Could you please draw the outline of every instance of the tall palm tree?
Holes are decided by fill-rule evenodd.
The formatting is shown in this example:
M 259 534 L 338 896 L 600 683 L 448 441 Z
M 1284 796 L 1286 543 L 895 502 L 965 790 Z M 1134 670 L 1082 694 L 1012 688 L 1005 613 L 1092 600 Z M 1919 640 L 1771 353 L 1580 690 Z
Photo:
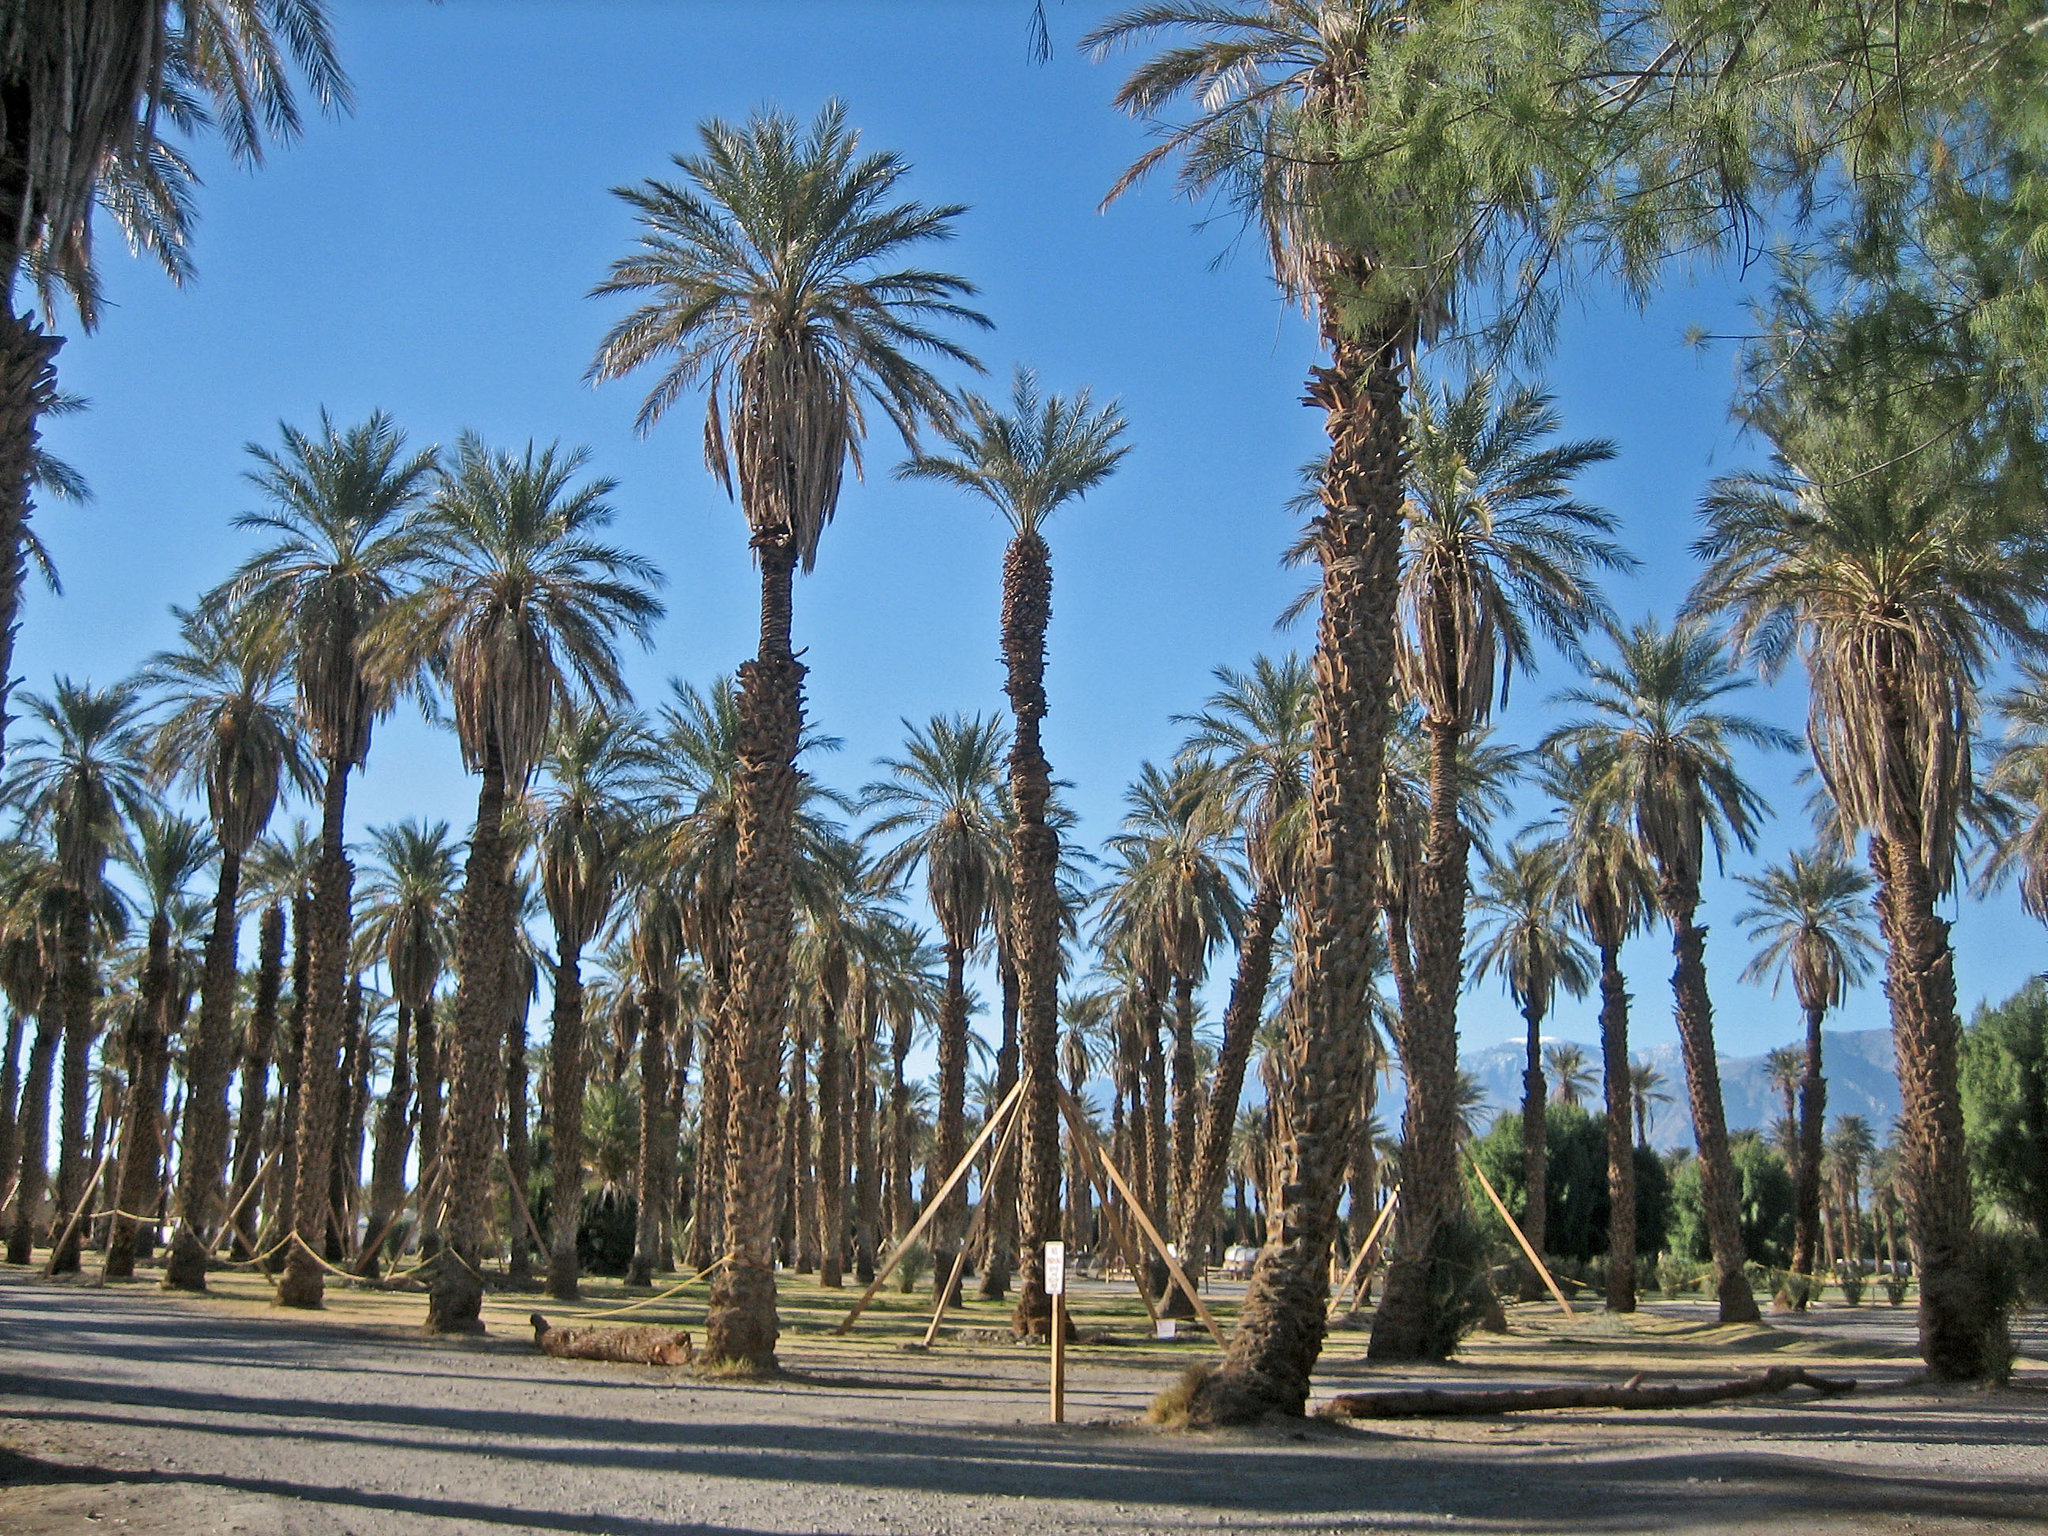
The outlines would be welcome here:
M 283 424 L 280 449 L 249 445 L 258 467 L 246 477 L 271 503 L 267 510 L 238 517 L 236 526 L 272 536 L 276 541 L 247 560 L 229 583 L 229 605 L 268 617 L 282 632 L 291 658 L 299 715 L 322 771 L 320 851 L 313 873 L 303 1024 L 298 1037 L 296 1167 L 292 1195 L 293 1235 L 277 1297 L 280 1306 L 318 1307 L 324 1294 L 324 1273 L 317 1259 L 328 1228 L 328 1167 L 335 1144 L 339 1059 L 345 1029 L 353 870 L 344 845 L 348 774 L 366 762 L 373 726 L 392 706 L 394 679 L 372 678 L 360 652 L 364 637 L 411 581 L 424 549 L 414 517 L 437 461 L 433 449 L 407 455 L 404 434 L 381 412 L 343 431 L 323 412 L 315 434 Z
M 133 844 L 122 852 L 140 884 L 150 914 L 142 974 L 128 1014 L 126 1034 L 127 1082 L 115 1176 L 107 1181 L 115 1203 L 101 1276 L 133 1277 L 139 1226 L 130 1215 L 152 1208 L 162 1184 L 165 1092 L 169 1064 L 168 1047 L 179 1012 L 177 968 L 173 951 L 173 924 L 187 886 L 215 852 L 204 827 L 193 819 L 144 807 L 136 821 Z M 193 1111 L 191 1049 L 186 1054 L 186 1125 Z M 225 1154 L 225 1084 L 223 1075 L 220 1137 Z
M 1860 1198 L 1864 1172 L 1877 1152 L 1875 1137 L 1867 1121 L 1856 1115 L 1838 1115 L 1833 1129 L 1826 1137 L 1825 1151 L 1835 1189 L 1836 1204 L 1841 1226 L 1840 1254 L 1851 1278 L 1860 1273 Z
M 1959 1028 L 1949 926 L 1934 910 L 1958 876 L 1959 823 L 1972 797 L 1974 723 L 1979 682 L 1999 654 L 2038 654 L 2045 641 L 2040 617 L 2048 592 L 2048 542 L 2036 512 L 1989 493 L 1965 443 L 1928 453 L 1906 451 L 1925 436 L 1925 423 L 1907 409 L 1876 423 L 1851 417 L 1835 398 L 1808 401 L 1796 376 L 1751 415 L 1776 448 L 1775 470 L 1717 481 L 1702 510 L 1708 528 L 1696 547 L 1709 563 L 1690 602 L 1698 611 L 1728 614 L 1733 644 L 1771 676 L 1797 655 L 1809 676 L 1807 737 L 1845 839 L 1866 838 L 1875 880 L 1905 1117 L 1901 1149 L 1921 1278 L 1919 1319 L 1922 1356 L 1939 1379 L 1975 1379 L 1995 1369 L 1995 1310 L 1978 1257 L 1959 1091 Z
M 374 677 L 397 681 L 429 666 L 447 682 L 464 764 L 482 781 L 457 920 L 457 977 L 451 1079 L 444 1144 L 446 1243 L 430 1284 L 429 1329 L 477 1332 L 491 1145 L 506 1024 L 505 986 L 512 964 L 514 847 L 505 814 L 543 755 L 549 727 L 563 701 L 580 696 L 607 702 L 627 695 L 615 648 L 622 633 L 646 642 L 662 607 L 651 591 L 662 579 L 649 561 L 595 537 L 613 519 L 608 478 L 573 483 L 589 459 L 587 451 L 528 445 L 521 455 L 491 450 L 474 434 L 463 435 L 418 532 L 427 549 L 419 585 L 386 612 L 365 644 Z
M 1781 1123 L 1788 1175 L 1797 1178 L 1799 1155 L 1799 1123 L 1798 1104 L 1799 1090 L 1804 1072 L 1804 1052 L 1797 1047 L 1773 1048 L 1765 1057 L 1766 1075 L 1771 1085 L 1780 1092 L 1784 1100 L 1785 1114 Z M 1745 970 L 1746 977 L 1754 968 L 1754 960 Z
M 1486 727 L 1496 703 L 1505 703 L 1515 673 L 1532 669 L 1539 637 L 1571 657 L 1586 627 L 1606 614 L 1594 583 L 1600 571 L 1628 569 L 1634 562 L 1612 542 L 1613 520 L 1606 511 L 1573 498 L 1573 481 L 1616 451 L 1605 441 L 1555 442 L 1560 420 L 1549 396 L 1528 386 L 1497 394 L 1493 377 L 1481 373 L 1460 388 L 1416 389 L 1408 440 L 1410 458 L 1399 588 L 1398 663 L 1404 689 L 1418 703 L 1429 748 L 1428 817 L 1412 912 L 1414 987 L 1401 1016 L 1401 1053 L 1407 1084 L 1402 1195 L 1370 1352 L 1377 1359 L 1411 1359 L 1428 1352 L 1443 1333 L 1431 1316 L 1432 1298 L 1447 1292 L 1431 1275 L 1437 1228 L 1462 1201 L 1450 1100 L 1457 1067 L 1457 1014 L 1469 890 L 1468 847 L 1457 770 L 1467 736 Z
M 945 1177 L 965 1150 L 966 1081 L 969 1025 L 964 963 L 992 919 L 1010 845 L 1001 800 L 1002 763 L 1009 736 L 998 720 L 978 716 L 935 716 L 925 727 L 910 727 L 903 757 L 880 760 L 890 776 L 864 788 L 861 803 L 874 816 L 866 836 L 880 848 L 870 877 L 880 889 L 897 888 L 923 869 L 927 900 L 941 932 L 946 978 L 938 1031 L 939 1098 L 937 1155 Z M 934 1227 L 931 1242 L 934 1272 L 944 1282 L 964 1235 L 966 1196 L 964 1184 L 955 1191 Z
M 572 1300 L 578 1293 L 577 1235 L 581 1218 L 583 1160 L 582 1111 L 587 1077 L 580 954 L 612 915 L 640 830 L 633 806 L 652 751 L 639 721 L 605 710 L 571 706 L 560 707 L 541 759 L 543 786 L 534 796 L 532 814 L 542 890 L 555 931 L 553 1024 L 550 1053 L 551 1127 L 554 1175 L 547 1286 L 549 1295 Z
M 846 462 L 859 463 L 866 397 L 913 448 L 919 423 L 951 414 L 944 388 L 919 357 L 979 366 L 936 327 L 989 322 L 962 302 L 975 291 L 959 277 L 889 265 L 912 247 L 949 238 L 962 207 L 895 201 L 908 165 L 893 153 L 862 154 L 840 104 L 829 102 L 806 130 L 782 113 L 759 113 L 739 127 L 713 119 L 700 127 L 701 153 L 674 158 L 686 181 L 618 189 L 641 221 L 640 250 L 618 261 L 597 293 L 645 299 L 603 338 L 591 375 L 612 380 L 659 360 L 663 371 L 637 417 L 644 431 L 700 381 L 707 391 L 706 458 L 714 474 L 740 501 L 762 580 L 760 649 L 741 670 L 740 832 L 735 879 L 727 1247 L 734 1260 L 716 1279 L 705 1332 L 709 1358 L 771 1365 L 778 1328 L 772 1280 L 775 1095 L 790 992 L 791 880 L 804 671 L 790 643 L 793 573 L 813 568 L 821 534 L 835 512 Z
M 101 688 L 59 676 L 51 693 L 20 696 L 34 733 L 19 745 L 0 791 L 0 799 L 17 807 L 30 834 L 46 838 L 53 849 L 56 909 L 55 1006 L 63 1022 L 59 1153 L 54 1190 L 58 1211 L 68 1213 L 82 1199 L 90 1050 L 97 1033 L 97 939 L 120 921 L 104 877 L 107 859 L 127 837 L 127 828 L 155 808 L 146 762 L 145 698 L 132 680 Z M 76 1272 L 82 1235 L 76 1229 L 50 1259 L 51 1273 Z
M 237 1053 L 233 1018 L 243 861 L 262 834 L 288 782 L 304 788 L 315 782 L 291 711 L 285 634 L 273 613 L 208 605 L 195 612 L 178 611 L 181 646 L 154 658 L 143 675 L 171 707 L 158 732 L 153 754 L 160 774 L 203 792 L 221 860 L 200 991 L 198 1030 L 188 1046 L 179 1192 L 180 1217 L 162 1280 L 167 1289 L 203 1290 L 212 1235 L 206 1222 L 220 1190 L 229 1152 L 228 1088 Z
M 1746 1277 L 1737 1203 L 1739 1193 L 1727 1139 L 1704 957 L 1706 930 L 1696 922 L 1706 845 L 1750 847 L 1765 803 L 1741 775 L 1732 752 L 1736 745 L 1790 751 L 1796 744 L 1787 733 L 1752 717 L 1729 711 L 1719 701 L 1749 684 L 1731 669 L 1721 639 L 1698 620 L 1683 620 L 1667 630 L 1647 619 L 1628 632 L 1609 627 L 1615 660 L 1586 660 L 1587 685 L 1562 692 L 1557 701 L 1585 713 L 1552 733 L 1545 743 L 1551 750 L 1583 756 L 1588 802 L 1607 805 L 1631 819 L 1656 871 L 1655 902 L 1671 929 L 1676 966 L 1671 980 L 1701 1168 L 1701 1184 L 1722 1322 L 1752 1322 L 1760 1317 Z
M 1798 1080 L 1797 1155 L 1794 1161 L 1795 1225 L 1792 1271 L 1796 1276 L 1811 1277 L 1819 1240 L 1821 1130 L 1825 1109 L 1822 1028 L 1827 1011 L 1842 1004 L 1850 987 L 1869 975 L 1877 949 L 1863 905 L 1872 880 L 1828 848 L 1807 852 L 1793 851 L 1783 864 L 1769 866 L 1762 875 L 1741 877 L 1754 904 L 1736 915 L 1758 950 L 1743 973 L 1743 980 L 1777 986 L 1789 975 L 1805 1021 L 1805 1046 Z M 1794 1306 L 1804 1308 L 1809 1286 L 1787 1287 Z
M 1219 667 L 1214 674 L 1220 686 L 1194 718 L 1183 752 L 1213 766 L 1216 788 L 1241 839 L 1253 893 L 1240 922 L 1237 965 L 1225 1011 L 1214 1077 L 1203 1105 L 1194 1166 L 1177 1219 L 1178 1251 L 1198 1263 L 1208 1251 L 1208 1223 L 1227 1177 L 1244 1076 L 1271 984 L 1275 941 L 1284 913 L 1299 891 L 1310 763 L 1314 680 L 1300 658 L 1290 655 L 1279 660 L 1257 657 L 1248 673 Z
M 43 474 L 38 418 L 61 407 L 52 365 L 62 342 L 14 307 L 21 278 L 35 281 L 46 323 L 54 323 L 59 290 L 67 295 L 84 331 L 96 329 L 101 307 L 92 236 L 97 215 L 110 215 L 134 249 L 154 255 L 175 283 L 191 274 L 188 245 L 197 177 L 165 131 L 215 132 L 233 160 L 247 167 L 261 164 L 266 138 L 287 142 L 300 131 L 295 72 L 323 110 L 347 106 L 350 92 L 333 50 L 323 0 L 149 0 L 110 8 L 91 0 L 38 0 L 10 6 L 0 18 L 0 94 L 6 101 L 6 131 L 0 137 L 0 418 L 0 679 L 10 679 L 24 575 L 37 550 L 29 524 L 32 494 Z
M 277 1129 L 270 1139 L 277 1151 L 261 1202 L 245 1204 L 235 1240 L 235 1257 L 243 1262 L 255 1254 L 254 1239 L 265 1221 L 287 1231 L 297 1165 L 298 1067 L 309 976 L 313 872 L 321 856 L 318 840 L 304 821 L 296 818 L 287 830 L 258 839 L 244 868 L 252 897 L 262 903 L 254 995 L 242 1042 L 241 1079 L 234 1150 L 234 1183 L 238 1198 L 249 1189 L 263 1163 L 271 1063 L 275 1055 L 278 1071 Z M 284 986 L 287 911 L 291 930 L 291 1006 L 288 1014 L 279 1018 Z
M 399 1206 L 403 1186 L 407 1088 L 416 1095 L 419 1162 L 423 1184 L 443 1149 L 440 1055 L 434 1027 L 436 991 L 454 949 L 454 926 L 450 916 L 457 888 L 459 852 L 446 822 L 407 820 L 369 830 L 374 861 L 364 887 L 364 941 L 381 957 L 396 1015 L 391 1079 L 385 1098 L 371 1183 L 369 1226 L 372 1236 L 384 1230 Z M 373 1250 L 361 1254 L 361 1272 L 374 1276 L 380 1256 Z
M 1021 367 L 1015 373 L 1009 412 L 977 394 L 962 394 L 960 420 L 940 425 L 954 455 L 914 454 L 898 475 L 952 484 L 992 504 L 1013 530 L 1003 569 L 1002 645 L 1013 725 L 1008 787 L 1011 812 L 1010 903 L 1015 938 L 1019 1033 L 1026 1097 L 1023 1147 L 1022 1272 L 1014 1325 L 1020 1335 L 1045 1332 L 1052 1314 L 1042 1275 L 1043 1245 L 1060 1231 L 1060 1124 L 1056 1098 L 1057 987 L 1060 970 L 1059 837 L 1048 815 L 1054 785 L 1040 734 L 1048 704 L 1044 684 L 1045 637 L 1051 609 L 1052 569 L 1044 527 L 1054 512 L 1104 483 L 1128 451 L 1123 414 L 1115 402 L 1098 407 L 1085 387 L 1070 398 L 1040 394 L 1034 373 Z
M 1570 895 L 1564 883 L 1566 852 L 1559 841 L 1522 837 L 1510 845 L 1503 856 L 1487 860 L 1476 905 L 1483 917 L 1472 959 L 1475 974 L 1497 973 L 1522 1013 L 1527 1027 L 1522 1120 L 1526 1199 L 1522 1230 L 1532 1246 L 1543 1252 L 1547 1190 L 1546 1124 L 1541 1028 L 1560 986 L 1573 997 L 1583 997 L 1594 979 L 1594 959 L 1570 927 Z M 1524 1276 L 1523 1299 L 1536 1299 L 1542 1295 L 1542 1281 L 1532 1270 Z

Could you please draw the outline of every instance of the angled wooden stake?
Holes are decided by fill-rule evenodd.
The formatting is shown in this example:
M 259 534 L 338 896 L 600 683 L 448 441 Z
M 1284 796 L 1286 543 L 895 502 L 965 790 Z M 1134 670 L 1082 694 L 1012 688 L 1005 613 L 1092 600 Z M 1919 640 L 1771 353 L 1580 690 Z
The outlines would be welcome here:
M 1352 1290 L 1374 1254 L 1387 1227 L 1399 1197 L 1399 1190 L 1392 1192 L 1376 1217 L 1342 1283 L 1333 1297 L 1328 1316 L 1334 1318 L 1346 1292 Z M 1357 1304 L 1355 1296 L 1350 1311 L 1356 1311 Z
M 985 1226 L 989 1208 L 988 1192 L 1024 1118 L 1023 1113 L 1013 1113 L 998 1142 L 989 1168 L 984 1176 L 984 1198 L 951 1269 L 945 1285 L 937 1294 L 932 1317 L 922 1341 L 927 1349 L 932 1344 L 959 1283 L 976 1235 Z
M 1542 1262 L 1475 1159 L 1467 1148 L 1465 1152 L 1467 1163 L 1477 1177 L 1482 1189 L 1508 1228 L 1521 1250 L 1540 1276 L 1567 1318 L 1571 1318 L 1575 1315 L 1571 1306 L 1548 1269 Z

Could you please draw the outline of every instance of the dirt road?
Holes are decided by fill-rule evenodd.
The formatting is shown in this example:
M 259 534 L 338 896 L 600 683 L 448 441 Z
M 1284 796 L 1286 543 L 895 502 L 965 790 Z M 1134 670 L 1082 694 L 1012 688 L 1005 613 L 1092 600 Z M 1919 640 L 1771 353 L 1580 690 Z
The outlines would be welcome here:
M 2048 1395 L 2036 1390 L 1936 1395 L 1900 1384 L 1897 1369 L 1862 1372 L 1877 1390 L 1826 1403 L 1744 1405 L 1673 1414 L 1573 1415 L 1361 1430 L 1309 1424 L 1213 1436 L 1172 1435 L 1128 1423 L 1159 1383 L 1157 1372 L 1079 1367 L 1073 1427 L 1042 1425 L 1042 1357 L 1023 1351 L 899 1357 L 853 1376 L 821 1370 L 773 1385 L 726 1383 L 640 1368 L 550 1360 L 511 1335 L 470 1343 L 429 1342 L 407 1333 L 231 1311 L 226 1303 L 38 1281 L 8 1270 L 0 1281 L 0 1534 L 115 1531 L 264 1536 L 408 1536 L 532 1532 L 646 1536 L 777 1531 L 972 1536 L 976 1533 L 1311 1532 L 1844 1532 L 2048 1532 Z M 1342 1336 L 1333 1342 L 1331 1388 L 1363 1384 Z

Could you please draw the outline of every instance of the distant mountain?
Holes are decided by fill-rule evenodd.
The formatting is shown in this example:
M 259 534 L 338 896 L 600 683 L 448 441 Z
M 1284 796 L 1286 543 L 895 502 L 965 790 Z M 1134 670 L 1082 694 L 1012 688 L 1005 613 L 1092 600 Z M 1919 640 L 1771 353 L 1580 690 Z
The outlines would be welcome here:
M 1879 1029 L 1823 1034 L 1823 1058 L 1829 1122 L 1842 1113 L 1864 1116 L 1882 1143 L 1901 1108 L 1890 1029 Z M 1766 1055 L 1718 1058 L 1725 1111 L 1729 1129 L 1768 1128 L 1784 1115 L 1782 1097 L 1769 1080 Z M 1675 1042 L 1635 1052 L 1636 1059 L 1648 1059 L 1663 1077 L 1669 1103 L 1653 1106 L 1649 1126 L 1651 1144 L 1661 1150 L 1694 1144 L 1681 1051 Z M 1505 1042 L 1462 1057 L 1461 1067 L 1476 1076 L 1485 1090 L 1488 1106 L 1496 1112 L 1520 1108 L 1523 1046 Z M 1598 1078 L 1600 1047 L 1580 1042 Z M 1391 1124 L 1398 1120 L 1398 1089 L 1390 1112 L 1382 1111 Z

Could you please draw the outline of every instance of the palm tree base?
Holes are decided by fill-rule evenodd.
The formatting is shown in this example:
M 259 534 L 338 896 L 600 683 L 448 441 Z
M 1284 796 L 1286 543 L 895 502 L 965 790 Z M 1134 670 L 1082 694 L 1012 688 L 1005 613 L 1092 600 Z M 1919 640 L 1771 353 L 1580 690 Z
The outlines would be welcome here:
M 1761 1321 L 1761 1314 L 1750 1287 L 1747 1276 L 1737 1269 L 1721 1279 L 1718 1289 L 1719 1319 L 1720 1324 L 1757 1323 Z
M 706 1356 L 709 1363 L 750 1367 L 763 1373 L 777 1370 L 776 1347 L 777 1338 L 775 1281 L 772 1269 L 734 1264 L 721 1272 L 714 1285 L 705 1324 Z
M 429 1311 L 422 1330 L 432 1334 L 483 1334 L 486 1330 L 480 1316 L 484 1289 L 481 1276 L 453 1247 L 445 1247 L 436 1257 L 429 1280 Z
M 181 1226 L 173 1239 L 167 1258 L 161 1284 L 161 1289 L 201 1293 L 207 1290 L 207 1251 L 196 1236 Z
M 314 1310 L 324 1307 L 324 1273 L 317 1262 L 301 1248 L 293 1250 L 282 1275 L 273 1304 L 280 1307 Z

